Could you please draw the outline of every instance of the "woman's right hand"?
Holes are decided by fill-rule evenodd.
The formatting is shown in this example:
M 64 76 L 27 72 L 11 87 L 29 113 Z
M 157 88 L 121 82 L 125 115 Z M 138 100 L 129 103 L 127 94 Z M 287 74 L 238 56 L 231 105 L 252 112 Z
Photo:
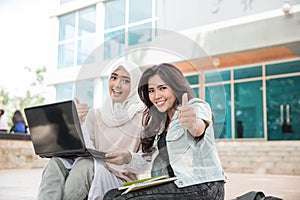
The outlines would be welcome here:
M 81 125 L 83 125 L 84 122 L 87 114 L 88 112 L 88 105 L 84 103 L 81 103 L 79 99 L 75 97 L 74 99 L 76 104 L 76 107 L 79 119 Z
M 120 151 L 113 151 L 106 153 L 106 157 L 105 162 L 113 163 L 114 164 L 118 165 L 129 164 L 131 161 L 132 157 L 130 152 L 126 150 L 122 150 Z

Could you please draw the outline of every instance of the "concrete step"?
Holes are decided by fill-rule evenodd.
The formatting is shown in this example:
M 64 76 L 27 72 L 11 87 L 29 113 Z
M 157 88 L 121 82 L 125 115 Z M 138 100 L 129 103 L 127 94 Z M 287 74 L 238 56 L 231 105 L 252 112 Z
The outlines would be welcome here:
M 224 170 L 229 172 L 236 173 L 263 173 L 272 174 L 295 175 L 300 175 L 300 141 L 234 141 L 217 141 L 217 147 Z

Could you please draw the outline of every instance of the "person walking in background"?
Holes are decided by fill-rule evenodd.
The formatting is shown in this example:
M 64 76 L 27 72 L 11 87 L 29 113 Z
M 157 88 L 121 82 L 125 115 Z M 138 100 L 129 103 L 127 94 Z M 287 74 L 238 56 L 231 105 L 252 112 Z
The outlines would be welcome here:
M 19 133 L 27 133 L 27 126 L 24 118 L 20 110 L 16 110 L 13 115 L 12 120 L 13 124 L 11 130 L 10 128 L 10 132 Z
M 9 128 L 8 121 L 7 116 L 6 118 L 5 111 L 2 109 L 0 109 L 0 131 L 7 132 Z
M 144 114 L 144 133 L 142 141 L 142 148 L 144 152 L 149 153 L 153 151 L 151 177 L 166 175 L 179 178 L 174 182 L 168 183 L 131 192 L 121 195 L 122 191 L 115 189 L 108 192 L 104 198 L 105 200 L 112 199 L 141 199 L 145 200 L 149 199 L 198 200 L 224 200 L 224 183 L 226 179 L 217 151 L 214 135 L 213 122 L 213 115 L 210 107 L 208 103 L 200 99 L 194 97 L 192 89 L 179 69 L 172 64 L 164 63 L 165 64 L 156 65 L 145 70 L 140 80 L 138 92 L 141 99 L 147 108 Z
M 87 104 L 81 103 L 79 99 L 75 98 L 77 111 L 82 127 L 85 142 L 87 147 L 106 152 L 106 157 L 103 161 L 95 158 L 76 158 L 64 159 L 55 157 L 51 158 L 43 172 L 42 179 L 38 193 L 38 199 L 43 200 L 78 199 L 101 200 L 106 192 L 111 189 L 119 186 L 124 182 L 134 180 L 138 178 L 137 174 L 145 171 L 150 167 L 150 163 L 139 153 L 141 144 L 140 141 L 143 128 L 142 125 L 142 120 L 144 105 L 138 97 L 137 88 L 141 74 L 142 74 L 137 65 L 128 61 L 122 61 L 118 63 L 115 63 L 108 81 L 108 88 L 109 94 L 102 107 L 89 110 Z M 139 163 L 139 165 L 134 164 Z

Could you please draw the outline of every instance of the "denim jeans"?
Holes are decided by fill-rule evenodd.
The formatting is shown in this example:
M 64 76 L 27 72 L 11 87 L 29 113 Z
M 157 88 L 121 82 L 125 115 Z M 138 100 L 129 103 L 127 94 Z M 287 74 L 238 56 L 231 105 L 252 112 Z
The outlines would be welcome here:
M 126 200 L 130 199 L 139 200 L 194 200 L 224 200 L 224 181 L 218 181 L 214 182 L 211 182 L 200 184 L 179 188 L 173 183 L 164 184 L 135 191 L 130 192 L 126 194 L 122 195 L 121 194 L 123 191 L 116 189 L 111 190 L 104 195 L 104 200 Z

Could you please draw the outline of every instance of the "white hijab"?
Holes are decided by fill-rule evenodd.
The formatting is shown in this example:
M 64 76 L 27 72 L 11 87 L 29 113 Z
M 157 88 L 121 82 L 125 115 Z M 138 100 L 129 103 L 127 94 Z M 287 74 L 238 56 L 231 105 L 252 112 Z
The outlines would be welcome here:
M 137 89 L 142 73 L 139 68 L 135 63 L 125 60 L 115 64 L 111 71 L 113 72 L 119 69 L 122 69 L 128 72 L 130 76 L 130 92 L 126 99 L 121 103 L 113 102 L 110 95 L 108 97 L 101 108 L 102 117 L 104 122 L 107 126 L 112 127 L 120 126 L 126 123 L 132 119 L 137 112 L 141 112 L 143 110 L 144 106 L 138 95 Z

